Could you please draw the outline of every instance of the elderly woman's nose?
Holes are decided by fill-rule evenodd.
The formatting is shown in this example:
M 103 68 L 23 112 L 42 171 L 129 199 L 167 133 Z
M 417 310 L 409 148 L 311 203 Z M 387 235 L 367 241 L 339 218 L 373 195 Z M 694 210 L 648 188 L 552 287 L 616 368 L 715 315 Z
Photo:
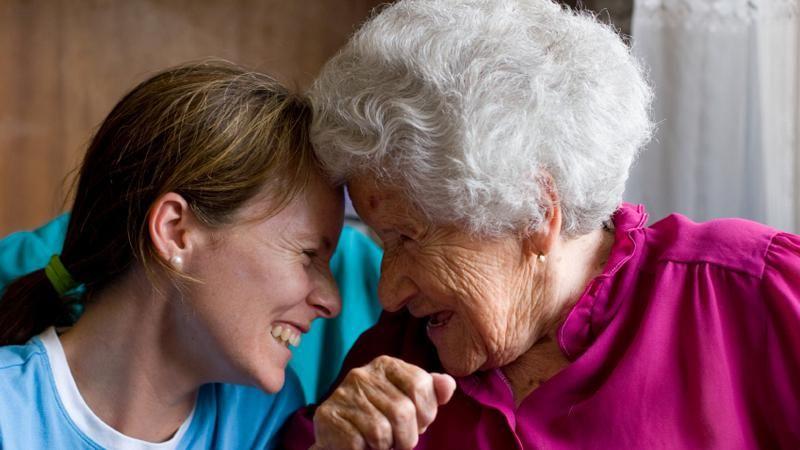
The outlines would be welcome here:
M 414 296 L 418 294 L 419 290 L 415 283 L 406 276 L 398 275 L 391 271 L 382 271 L 378 287 L 378 295 L 381 303 L 384 309 L 390 312 L 394 312 L 403 308 Z

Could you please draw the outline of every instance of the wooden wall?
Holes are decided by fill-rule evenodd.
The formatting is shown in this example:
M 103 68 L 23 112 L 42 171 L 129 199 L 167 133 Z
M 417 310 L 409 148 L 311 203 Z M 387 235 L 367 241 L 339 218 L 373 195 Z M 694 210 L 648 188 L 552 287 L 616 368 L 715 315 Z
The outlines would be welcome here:
M 69 187 L 67 176 L 78 164 L 92 132 L 119 98 L 129 89 L 153 72 L 182 62 L 210 57 L 220 57 L 278 76 L 282 81 L 301 87 L 307 86 L 322 65 L 343 43 L 380 0 L 0 0 L 0 236 L 42 223 L 65 208 L 65 196 Z

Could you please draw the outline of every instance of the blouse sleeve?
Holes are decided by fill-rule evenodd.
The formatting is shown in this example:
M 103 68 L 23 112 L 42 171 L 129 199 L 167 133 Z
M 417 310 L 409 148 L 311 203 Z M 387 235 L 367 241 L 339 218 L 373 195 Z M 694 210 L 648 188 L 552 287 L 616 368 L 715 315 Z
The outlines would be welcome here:
M 764 372 L 764 382 L 761 387 L 772 391 L 766 398 L 772 398 L 775 403 L 762 405 L 763 419 L 767 423 L 771 423 L 773 430 L 778 431 L 774 436 L 777 442 L 773 442 L 778 448 L 788 448 L 800 442 L 800 360 L 800 236 L 787 233 L 779 233 L 774 236 L 766 254 L 764 274 L 762 280 L 762 292 L 767 314 L 767 325 L 765 348 L 761 349 L 764 355 L 766 363 L 764 367 L 753 367 L 752 370 Z

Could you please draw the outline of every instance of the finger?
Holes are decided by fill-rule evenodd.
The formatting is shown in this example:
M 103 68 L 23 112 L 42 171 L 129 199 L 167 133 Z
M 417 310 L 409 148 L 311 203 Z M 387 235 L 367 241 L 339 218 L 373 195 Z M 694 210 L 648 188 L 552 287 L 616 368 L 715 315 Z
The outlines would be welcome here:
M 346 449 L 357 450 L 362 450 L 368 447 L 360 432 L 352 423 L 340 414 L 336 408 L 330 407 L 331 408 L 320 407 L 314 417 L 315 444 L 310 448 L 316 450 L 342 450 Z
M 393 442 L 396 450 L 416 447 L 420 430 L 417 420 L 417 409 L 414 403 L 398 388 L 386 379 L 381 382 L 364 387 L 364 392 L 369 400 L 387 419 L 391 425 Z
M 432 373 L 433 383 L 438 405 L 443 405 L 450 401 L 456 389 L 456 382 L 452 376 L 445 374 Z
M 418 427 L 418 432 L 428 426 L 435 419 L 438 407 L 438 405 L 433 383 L 433 377 L 428 373 L 415 365 L 409 364 L 401 360 L 392 358 L 393 361 L 386 363 L 385 371 L 387 379 L 390 381 L 413 402 L 416 410 L 416 420 Z
M 372 385 L 364 384 L 350 392 L 350 402 L 349 407 L 339 412 L 356 430 L 370 448 L 378 450 L 387 450 L 397 445 L 395 441 L 395 427 L 385 412 L 380 408 L 384 405 L 375 405 L 366 391 L 372 389 Z

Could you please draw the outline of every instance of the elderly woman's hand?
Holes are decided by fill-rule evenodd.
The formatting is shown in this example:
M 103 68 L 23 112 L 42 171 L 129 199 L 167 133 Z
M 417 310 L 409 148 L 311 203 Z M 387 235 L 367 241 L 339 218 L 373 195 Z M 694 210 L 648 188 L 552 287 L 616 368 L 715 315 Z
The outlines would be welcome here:
M 353 449 L 411 449 L 417 444 L 419 434 L 423 433 L 436 417 L 438 406 L 447 403 L 452 396 L 456 386 L 454 379 L 448 375 L 427 372 L 419 367 L 389 356 L 380 356 L 367 365 L 350 371 L 339 386 L 327 400 L 319 406 L 314 417 L 316 443 L 312 450 Z

